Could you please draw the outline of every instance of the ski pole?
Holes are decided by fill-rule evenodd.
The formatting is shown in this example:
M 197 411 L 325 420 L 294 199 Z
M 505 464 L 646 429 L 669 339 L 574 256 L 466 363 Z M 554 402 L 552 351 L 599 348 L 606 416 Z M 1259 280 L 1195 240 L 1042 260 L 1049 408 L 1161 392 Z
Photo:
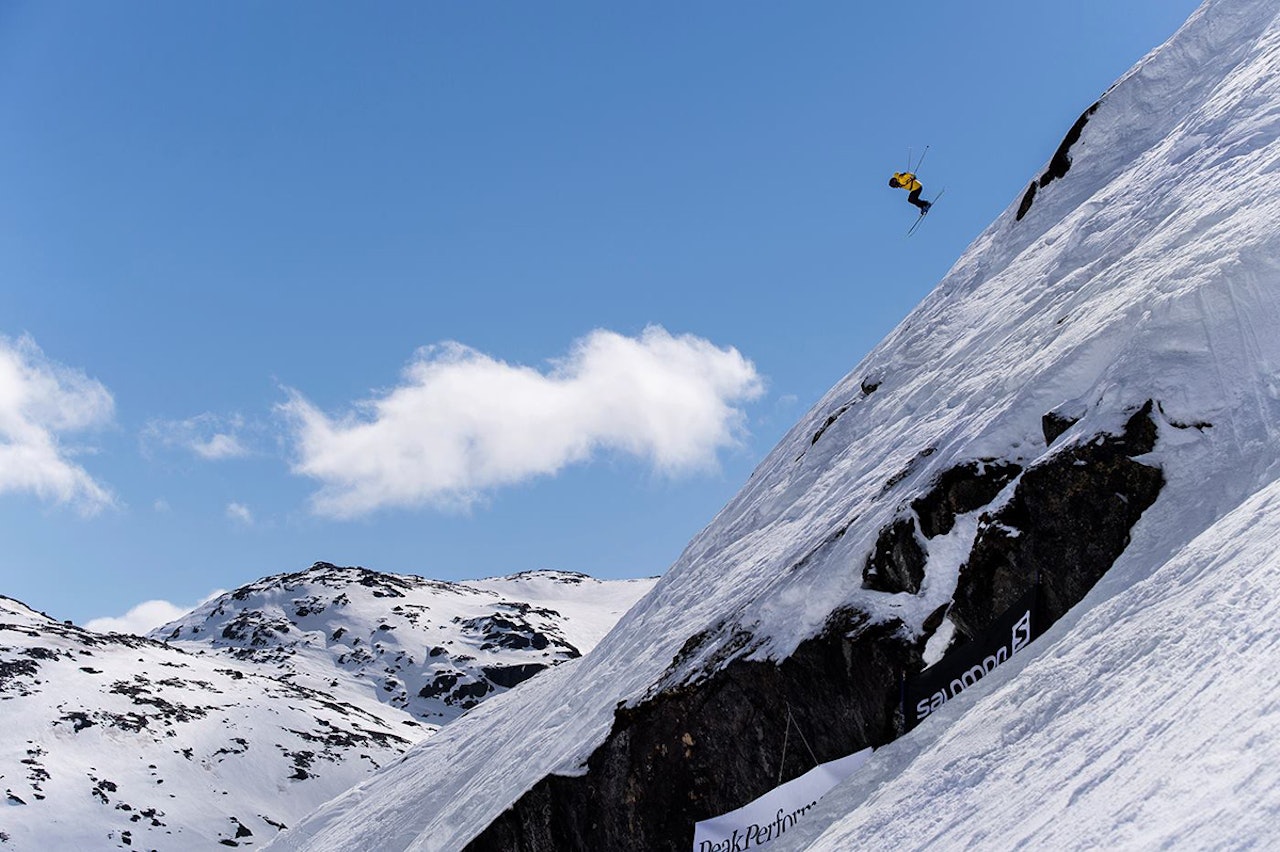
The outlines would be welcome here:
M 926 145 L 924 150 L 919 161 L 916 165 L 915 170 L 913 173 L 918 174 L 919 168 L 923 161 L 929 149 L 929 145 Z

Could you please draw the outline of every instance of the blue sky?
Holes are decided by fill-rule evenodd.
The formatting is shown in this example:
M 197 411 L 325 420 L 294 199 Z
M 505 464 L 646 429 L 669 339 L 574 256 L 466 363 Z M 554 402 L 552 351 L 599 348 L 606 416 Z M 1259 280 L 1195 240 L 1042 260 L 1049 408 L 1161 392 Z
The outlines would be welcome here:
M 660 574 L 738 488 L 784 432 L 931 289 L 972 239 L 1022 191 L 1081 111 L 1197 8 L 1191 0 L 1035 3 L 751 3 L 734 3 L 0 3 L 0 537 L 0 593 L 77 623 L 122 614 L 146 599 L 189 605 L 211 592 L 321 560 L 455 580 L 547 567 L 620 577 Z M 924 197 L 948 189 L 929 222 L 907 241 L 914 212 L 886 178 L 928 143 Z

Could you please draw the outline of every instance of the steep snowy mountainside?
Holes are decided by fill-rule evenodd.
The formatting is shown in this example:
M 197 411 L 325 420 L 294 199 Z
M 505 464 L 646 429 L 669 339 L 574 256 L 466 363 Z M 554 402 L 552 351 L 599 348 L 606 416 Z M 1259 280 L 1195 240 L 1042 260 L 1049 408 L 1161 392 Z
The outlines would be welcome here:
M 655 581 L 651 579 L 603 581 L 572 572 L 540 571 L 465 583 L 453 583 L 318 562 L 308 570 L 264 578 L 213 599 L 186 616 L 153 632 L 150 636 L 189 651 L 227 655 L 277 677 L 312 688 L 326 690 L 357 706 L 385 704 L 433 726 L 445 724 L 491 695 L 509 689 L 552 665 L 582 656 Z
M 1035 184 L 984 231 L 923 304 L 800 421 L 655 587 L 587 657 L 484 705 L 276 840 L 277 849 L 486 849 L 601 848 L 629 843 L 687 851 L 694 821 L 737 807 L 808 767 L 778 757 L 791 712 L 820 760 L 833 759 L 903 735 L 899 684 L 941 654 L 934 636 L 972 639 L 1018 595 L 1035 588 L 1052 620 L 1083 604 L 1071 618 L 1150 576 L 1195 538 L 1276 479 L 1280 464 L 1280 11 L 1271 0 L 1209 0 L 1170 41 L 1147 56 L 1085 113 Z
M 1195 531 L 1203 529 L 1275 475 L 1277 440 L 1277 272 L 1280 268 L 1277 189 L 1280 178 L 1280 36 L 1273 4 L 1251 0 L 1211 0 L 1165 45 L 1133 69 L 1100 100 L 1069 153 L 1070 171 L 1044 187 L 1021 222 L 1012 205 L 970 248 L 929 297 L 798 424 L 707 532 L 733 540 L 762 535 L 762 520 L 785 534 L 813 520 L 796 543 L 816 542 L 858 518 L 834 549 L 859 566 L 866 551 L 869 512 L 896 512 L 898 502 L 926 489 L 931 477 L 971 460 L 999 458 L 1023 465 L 1091 433 L 1114 432 L 1133 410 L 1154 399 L 1161 428 L 1159 460 L 1172 485 L 1193 488 L 1196 500 L 1168 502 L 1180 512 L 1197 510 Z M 802 621 L 773 618 L 782 590 L 824 590 L 847 599 L 847 585 L 823 560 L 810 560 L 801 572 L 763 572 L 740 623 L 768 625 L 770 653 L 783 655 L 822 625 L 824 608 L 790 608 Z M 1050 442 L 1045 440 L 1044 417 L 1057 414 L 1073 425 Z M 872 606 L 907 602 L 853 593 Z M 1165 555 L 1187 539 L 1166 541 Z
M 47 617 L 14 600 L 0 596 L 0 715 L 5 731 L 0 740 L 0 850 L 133 848 L 182 851 L 259 845 L 321 803 L 393 760 L 431 730 L 388 708 L 376 715 L 336 700 L 328 694 L 279 681 L 226 658 L 196 656 L 141 637 L 97 634 Z
M 944 717 L 883 749 L 863 773 L 822 800 L 819 812 L 777 848 L 842 852 L 868 844 L 903 850 L 946 847 L 996 850 L 1129 848 L 1230 849 L 1269 848 L 1280 820 L 1280 698 L 1275 687 L 1280 664 L 1280 595 L 1280 483 L 1273 483 L 1211 527 L 1150 576 L 1040 641 L 1050 643 L 1035 660 L 997 670 L 985 695 L 944 708 Z

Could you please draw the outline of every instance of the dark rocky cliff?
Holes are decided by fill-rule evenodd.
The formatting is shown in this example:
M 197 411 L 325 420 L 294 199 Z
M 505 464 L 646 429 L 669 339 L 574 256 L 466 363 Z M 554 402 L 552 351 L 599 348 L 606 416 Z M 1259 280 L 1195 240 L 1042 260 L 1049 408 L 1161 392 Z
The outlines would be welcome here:
M 903 676 L 922 669 L 924 644 L 948 613 L 957 627 L 956 642 L 978 632 L 1039 578 L 1044 616 L 1053 621 L 1082 599 L 1126 547 L 1133 524 L 1155 500 L 1165 480 L 1159 469 L 1134 460 L 1155 448 L 1156 430 L 1150 402 L 1132 414 L 1120 435 L 1100 433 L 1046 452 L 1031 465 L 990 458 L 958 465 L 936 476 L 926 492 L 904 502 L 901 512 L 880 533 L 878 543 L 863 571 L 867 587 L 888 593 L 915 594 L 929 566 L 916 535 L 929 538 L 949 531 L 957 515 L 984 509 L 1012 484 L 1012 495 L 981 517 L 978 533 L 950 606 L 936 611 L 918 631 L 898 621 L 874 622 L 867 613 L 847 608 L 834 612 L 820 634 L 802 643 L 791 656 L 778 662 L 735 659 L 704 679 L 661 691 L 634 707 L 619 707 L 609 737 L 590 757 L 585 775 L 545 777 L 467 846 L 468 852 L 550 852 L 613 848 L 689 850 L 695 822 L 738 807 L 812 767 L 813 760 L 827 761 L 896 739 L 904 730 L 900 701 Z M 791 749 L 780 766 L 789 713 L 808 747 Z M 1056 429 L 1046 446 L 1063 433 Z

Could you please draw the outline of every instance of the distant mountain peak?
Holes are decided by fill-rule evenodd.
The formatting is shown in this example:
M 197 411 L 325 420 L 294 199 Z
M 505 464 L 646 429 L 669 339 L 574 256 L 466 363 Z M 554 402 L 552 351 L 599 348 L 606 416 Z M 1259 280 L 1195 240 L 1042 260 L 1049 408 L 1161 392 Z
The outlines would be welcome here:
M 240 660 L 276 667 L 283 677 L 318 688 L 342 688 L 352 699 L 377 700 L 434 725 L 446 723 L 494 692 L 502 691 L 557 663 L 578 658 L 594 641 L 590 634 L 576 635 L 570 618 L 555 608 L 564 604 L 599 609 L 632 602 L 650 583 L 631 581 L 600 581 L 583 574 L 555 571 L 532 571 L 470 583 L 447 582 L 319 562 L 305 570 L 262 578 L 213 599 L 186 616 L 152 632 L 151 636 L 189 649 L 222 652 Z M 611 623 L 621 613 L 611 610 L 595 617 Z M 536 592 L 532 600 L 521 599 L 528 592 Z M 597 597 L 582 594 L 589 587 Z

